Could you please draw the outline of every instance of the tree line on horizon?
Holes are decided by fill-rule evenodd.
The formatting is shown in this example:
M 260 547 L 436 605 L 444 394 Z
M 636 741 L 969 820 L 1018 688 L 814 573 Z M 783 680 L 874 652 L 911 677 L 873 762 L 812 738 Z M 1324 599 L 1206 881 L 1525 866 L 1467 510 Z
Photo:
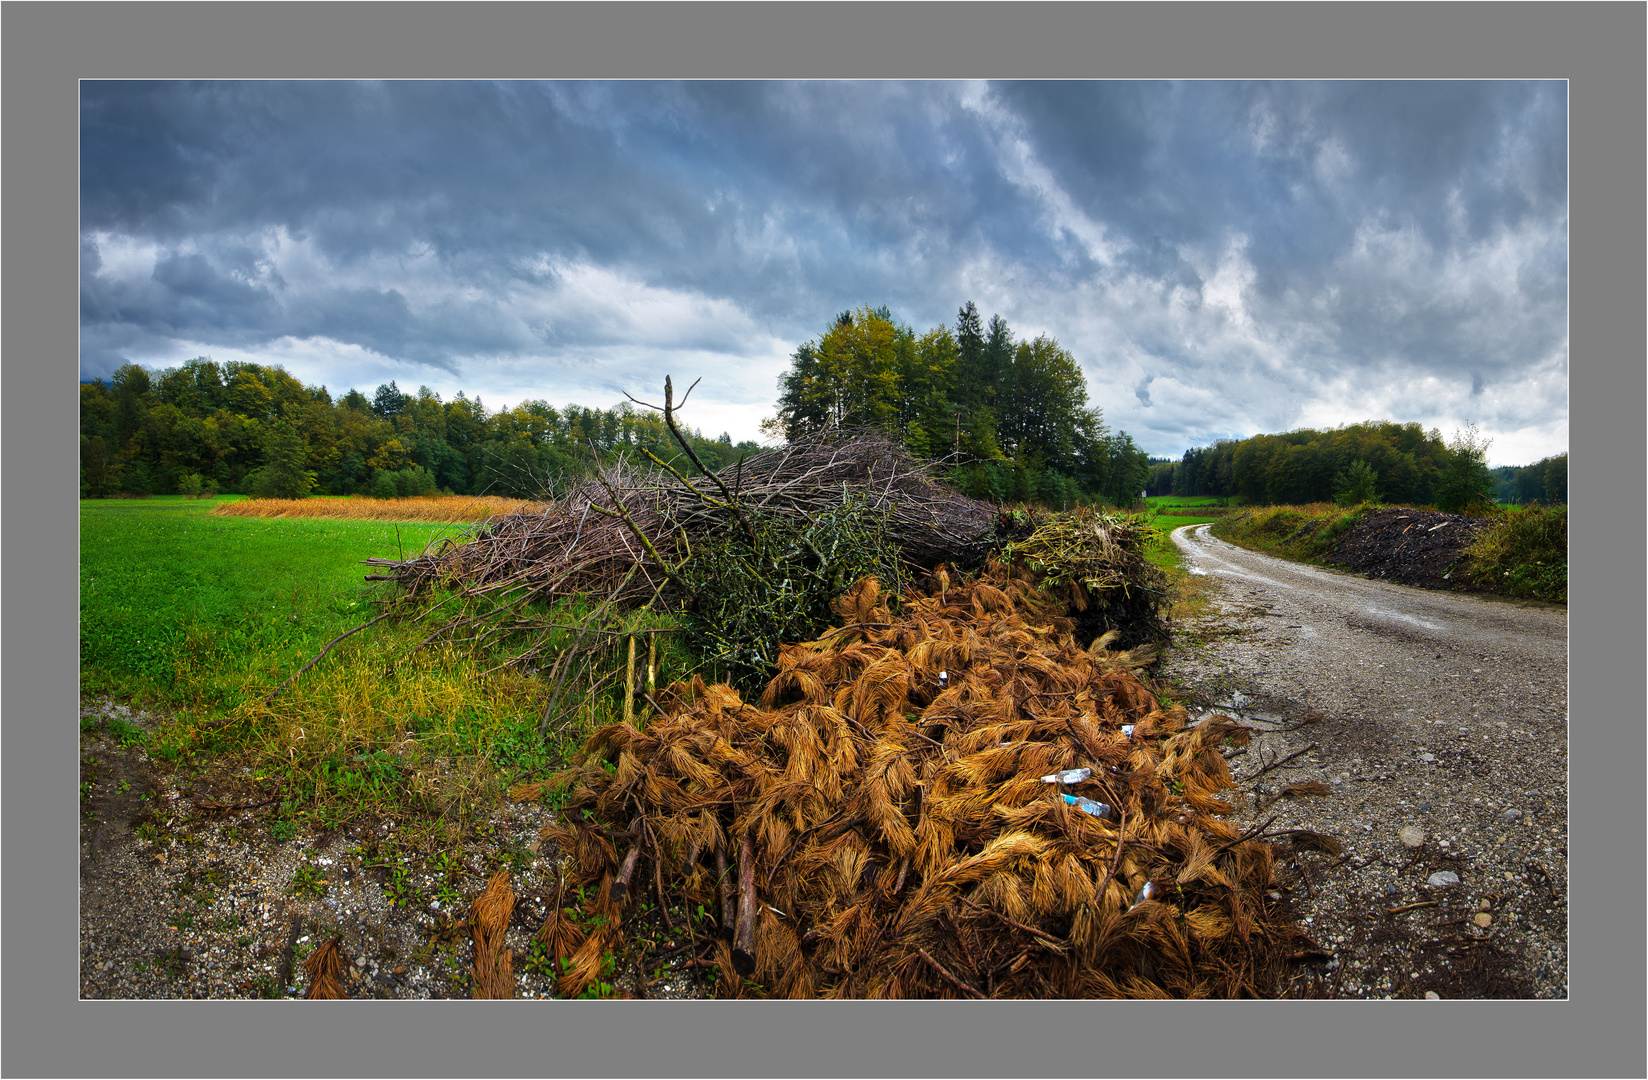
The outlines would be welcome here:
M 81 497 L 217 492 L 288 498 L 316 494 L 394 497 L 435 493 L 552 497 L 588 475 L 594 461 L 644 460 L 646 451 L 687 472 L 690 465 L 657 412 L 624 404 L 606 410 L 534 400 L 494 412 L 461 391 L 449 402 L 426 386 L 407 394 L 391 380 L 369 397 L 355 388 L 335 398 L 325 386 L 306 386 L 280 366 L 200 357 L 158 371 L 128 363 L 109 378 L 81 383 Z M 780 383 L 779 414 L 762 426 L 769 438 L 795 440 L 824 430 L 874 427 L 892 435 L 917 457 L 939 459 L 947 476 L 963 493 L 998 502 L 1035 502 L 1057 508 L 1098 501 L 1129 505 L 1146 486 L 1149 460 L 1126 433 L 1109 431 L 1098 408 L 1089 406 L 1085 378 L 1072 356 L 1047 335 L 1020 342 L 998 315 L 985 326 L 971 301 L 960 312 L 955 330 L 941 326 L 919 336 L 883 307 L 842 313 L 819 338 L 800 345 Z M 757 442 L 709 438 L 689 427 L 683 430 L 704 465 L 715 471 L 760 448 Z
M 1527 466 L 1488 467 L 1484 461 L 1488 443 L 1471 423 L 1445 441 L 1439 429 L 1425 430 L 1419 423 L 1372 420 L 1324 430 L 1305 428 L 1278 434 L 1263 434 L 1188 450 L 1179 461 L 1152 461 L 1148 489 L 1154 494 L 1239 497 L 1250 504 L 1289 505 L 1334 501 L 1368 501 L 1429 505 L 1451 512 L 1498 502 L 1564 504 L 1567 500 L 1567 454 L 1556 455 Z
M 306 386 L 281 367 L 200 357 L 154 373 L 134 363 L 121 366 L 109 380 L 81 383 L 81 497 L 216 492 L 287 498 L 316 494 L 398 497 L 438 493 L 503 495 L 520 498 L 553 497 L 588 474 L 593 461 L 637 460 L 645 449 L 684 470 L 691 468 L 658 413 L 624 404 L 608 410 L 571 405 L 560 409 L 538 399 L 494 411 L 460 391 L 450 402 L 425 386 L 407 394 L 393 381 L 379 386 L 370 398 L 355 388 L 335 399 L 324 386 Z M 717 469 L 758 448 L 756 443 L 707 438 L 691 427 L 682 430 L 707 468 Z
M 1108 430 L 1075 360 L 1048 335 L 1019 341 L 999 315 L 984 325 L 971 301 L 960 309 L 955 328 L 940 326 L 919 335 L 883 307 L 841 313 L 822 335 L 799 346 L 779 383 L 778 415 L 763 425 L 767 436 L 794 440 L 827 428 L 879 427 L 919 457 L 940 459 L 960 491 L 995 502 L 1034 502 L 1056 508 L 1097 501 L 1129 506 L 1138 494 L 1239 496 L 1250 503 L 1280 504 L 1356 499 L 1460 508 L 1475 502 L 1567 502 L 1567 454 L 1552 456 L 1528 466 L 1488 469 L 1484 442 L 1471 427 L 1449 440 L 1416 424 L 1378 421 L 1225 440 L 1187 451 L 1180 460 L 1149 459 L 1125 432 Z M 588 475 L 593 461 L 639 460 L 647 451 L 685 471 L 691 467 L 656 412 L 625 404 L 606 410 L 534 400 L 494 411 L 461 392 L 448 402 L 425 386 L 409 395 L 391 380 L 368 397 L 355 388 L 334 399 L 325 386 L 306 386 L 280 367 L 200 357 L 161 371 L 125 364 L 108 380 L 81 383 L 81 497 L 218 492 L 295 497 L 313 493 L 390 497 L 439 492 L 551 498 Z M 713 471 L 760 447 L 756 442 L 706 437 L 691 427 L 683 429 L 699 458 Z

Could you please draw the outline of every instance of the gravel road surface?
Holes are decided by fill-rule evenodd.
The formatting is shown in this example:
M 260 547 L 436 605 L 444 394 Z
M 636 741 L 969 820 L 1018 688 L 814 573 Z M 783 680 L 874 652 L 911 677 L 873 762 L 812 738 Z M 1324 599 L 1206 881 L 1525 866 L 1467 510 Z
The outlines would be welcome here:
M 1344 846 L 1338 856 L 1302 850 L 1282 860 L 1283 878 L 1324 958 L 1300 973 L 1292 992 L 1312 997 L 1567 997 L 1567 611 L 1559 606 L 1422 590 L 1298 564 L 1240 549 L 1209 536 L 1206 525 L 1182 527 L 1173 534 L 1193 573 L 1208 576 L 1215 598 L 1209 613 L 1178 627 L 1163 677 L 1190 692 L 1194 706 L 1242 716 L 1264 733 L 1230 762 L 1246 796 L 1237 816 L 1256 825 L 1274 817 L 1268 831 L 1306 829 L 1332 836 Z M 1328 785 L 1331 795 L 1288 796 L 1282 788 L 1312 781 Z

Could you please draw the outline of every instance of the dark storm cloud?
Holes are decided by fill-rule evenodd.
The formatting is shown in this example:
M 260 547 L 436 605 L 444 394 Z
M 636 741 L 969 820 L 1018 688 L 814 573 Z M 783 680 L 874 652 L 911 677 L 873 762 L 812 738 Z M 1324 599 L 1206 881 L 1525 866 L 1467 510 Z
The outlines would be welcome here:
M 126 359 L 172 364 L 201 348 L 284 358 L 312 382 L 372 381 L 405 364 L 404 382 L 432 373 L 491 398 L 593 394 L 649 384 L 672 363 L 714 371 L 728 388 L 700 395 L 735 412 L 744 435 L 768 412 L 785 355 L 844 308 L 885 303 L 921 331 L 973 298 L 1027 336 L 1053 334 L 1087 366 L 1095 402 L 1151 450 L 1173 453 L 1212 434 L 1242 434 L 1427 399 L 1403 389 L 1433 378 L 1489 427 L 1503 388 L 1536 373 L 1566 436 L 1566 101 L 1563 83 L 586 83 L 84 83 L 82 95 L 82 373 L 103 376 Z

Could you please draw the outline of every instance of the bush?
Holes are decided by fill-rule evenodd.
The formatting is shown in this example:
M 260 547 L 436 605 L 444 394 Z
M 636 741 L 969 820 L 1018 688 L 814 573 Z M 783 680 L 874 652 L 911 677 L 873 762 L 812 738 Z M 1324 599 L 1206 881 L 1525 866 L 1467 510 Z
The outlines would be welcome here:
M 833 623 L 831 603 L 862 577 L 878 577 L 884 595 L 898 597 L 903 587 L 900 554 L 887 532 L 886 515 L 871 511 L 862 498 L 854 498 L 804 520 L 775 516 L 752 518 L 755 542 L 739 528 L 731 528 L 715 541 L 695 543 L 693 557 L 681 568 L 693 595 L 685 620 L 691 644 L 725 674 L 728 682 L 744 690 L 758 689 L 775 673 L 779 644 L 812 640 Z
M 1564 603 L 1567 599 L 1567 505 L 1547 508 L 1536 506 L 1508 513 L 1474 543 L 1467 553 L 1471 583 L 1482 588 L 1515 596 Z
M 399 497 L 399 491 L 394 473 L 381 471 L 375 473 L 367 491 L 371 497 L 379 499 L 394 499 Z
M 421 466 L 412 466 L 393 473 L 397 496 L 405 498 L 429 496 L 437 493 L 438 487 L 432 475 Z

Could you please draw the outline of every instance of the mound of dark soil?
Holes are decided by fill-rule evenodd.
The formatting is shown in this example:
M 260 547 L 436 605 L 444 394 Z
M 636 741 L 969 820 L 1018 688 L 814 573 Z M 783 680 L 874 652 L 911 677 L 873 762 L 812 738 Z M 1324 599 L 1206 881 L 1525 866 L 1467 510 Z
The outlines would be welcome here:
M 1468 585 L 1460 562 L 1466 550 L 1491 523 L 1485 519 L 1425 510 L 1394 508 L 1377 513 L 1347 531 L 1325 561 L 1343 566 L 1369 577 L 1411 586 L 1439 589 L 1466 589 Z

